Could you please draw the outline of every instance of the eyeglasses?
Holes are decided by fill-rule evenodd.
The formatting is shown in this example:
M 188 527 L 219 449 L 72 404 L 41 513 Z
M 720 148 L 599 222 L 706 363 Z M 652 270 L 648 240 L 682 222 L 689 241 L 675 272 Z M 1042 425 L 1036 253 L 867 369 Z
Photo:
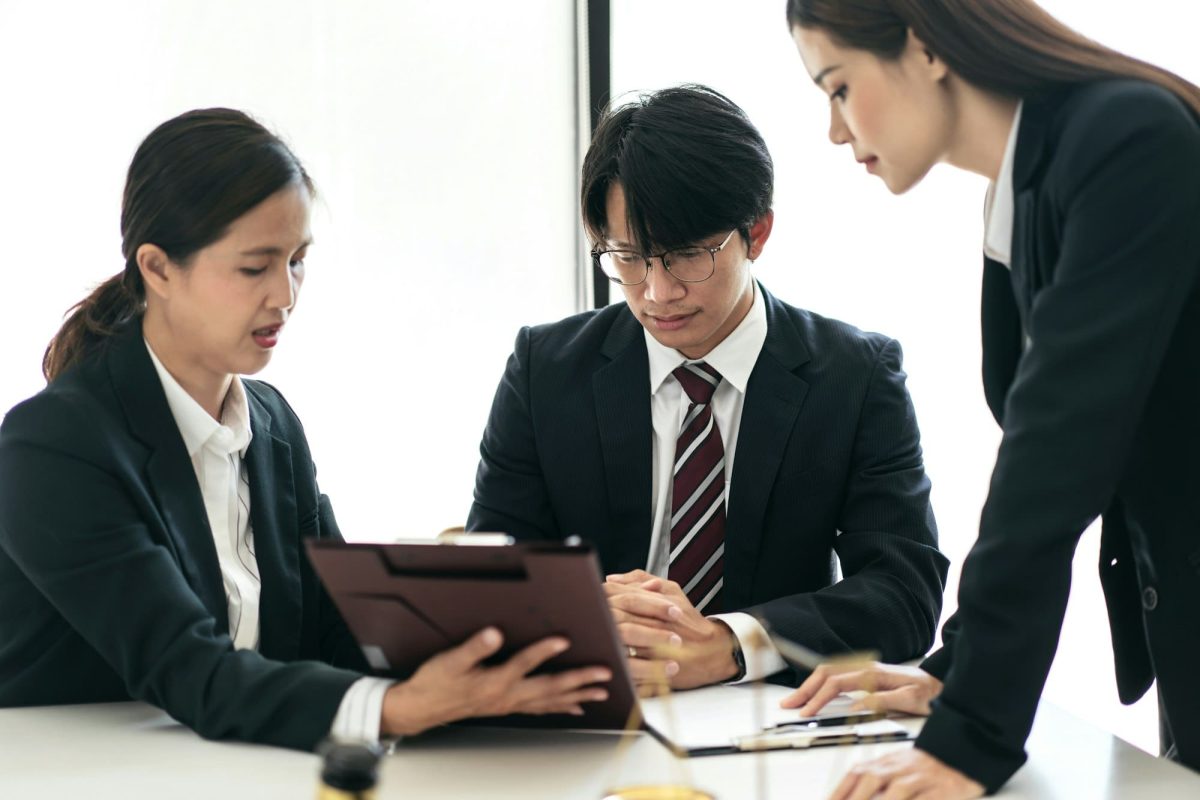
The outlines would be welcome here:
M 620 285 L 637 285 L 647 280 L 653 258 L 660 259 L 665 269 L 678 280 L 685 282 L 702 282 L 714 275 L 716 257 L 728 244 L 737 230 L 735 229 L 728 234 L 719 246 L 714 247 L 690 246 L 667 251 L 653 255 L 647 255 L 631 250 L 604 250 L 594 249 L 591 253 L 593 264 L 602 271 L 609 280 Z

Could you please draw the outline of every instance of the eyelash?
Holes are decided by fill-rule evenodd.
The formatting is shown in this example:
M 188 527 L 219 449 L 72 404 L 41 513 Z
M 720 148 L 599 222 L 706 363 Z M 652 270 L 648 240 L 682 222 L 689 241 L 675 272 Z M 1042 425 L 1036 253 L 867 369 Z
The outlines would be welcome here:
M 844 101 L 846 97 L 847 93 L 847 85 L 843 85 L 829 96 L 831 101 L 840 99 Z
M 255 268 L 244 267 L 239 270 L 247 276 L 256 277 L 262 275 L 267 271 L 267 267 Z M 306 261 L 302 258 L 289 261 L 289 267 L 295 269 L 303 266 Z

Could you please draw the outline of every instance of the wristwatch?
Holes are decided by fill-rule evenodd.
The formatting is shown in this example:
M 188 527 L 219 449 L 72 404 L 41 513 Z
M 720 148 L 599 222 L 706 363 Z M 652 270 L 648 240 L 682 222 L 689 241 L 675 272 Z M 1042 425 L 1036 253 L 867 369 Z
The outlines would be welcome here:
M 732 648 L 732 657 L 737 669 L 737 674 L 728 681 L 735 682 L 744 679 L 747 673 L 745 656 L 739 640 L 730 628 L 733 643 Z

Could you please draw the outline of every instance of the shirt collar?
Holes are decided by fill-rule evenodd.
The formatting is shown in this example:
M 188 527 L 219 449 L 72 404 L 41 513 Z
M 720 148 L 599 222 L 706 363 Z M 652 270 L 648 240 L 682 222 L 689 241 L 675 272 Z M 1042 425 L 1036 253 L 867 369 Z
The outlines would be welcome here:
M 989 258 L 1011 267 L 1011 248 L 1015 207 L 1013 179 L 1016 147 L 1023 105 L 1022 101 L 1017 107 L 1000 170 L 997 180 L 989 186 L 985 207 L 985 233 L 984 252 Z
M 160 379 L 172 415 L 179 429 L 189 456 L 193 457 L 207 444 L 221 454 L 237 453 L 244 456 L 252 437 L 248 407 L 244 389 L 238 376 L 234 376 L 222 407 L 220 423 L 213 419 L 183 388 L 168 371 L 146 340 L 145 345 Z
M 761 351 L 767 334 L 767 319 L 765 305 L 755 283 L 753 289 L 754 295 L 751 308 L 735 329 L 711 351 L 701 359 L 688 359 L 677 350 L 662 345 L 644 328 L 644 334 L 649 356 L 649 384 L 651 397 L 656 394 L 673 371 L 682 364 L 702 361 L 710 365 L 720 373 L 723 378 L 741 393 L 745 394 L 750 375 Z

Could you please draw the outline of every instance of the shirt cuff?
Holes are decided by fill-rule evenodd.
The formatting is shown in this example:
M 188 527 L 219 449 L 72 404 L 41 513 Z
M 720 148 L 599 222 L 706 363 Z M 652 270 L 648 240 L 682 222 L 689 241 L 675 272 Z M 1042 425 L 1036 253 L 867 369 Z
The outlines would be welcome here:
M 718 620 L 728 626 L 736 638 L 743 653 L 746 666 L 746 674 L 739 679 L 727 682 L 729 685 L 760 680 L 787 668 L 787 664 L 768 636 L 765 629 L 757 619 L 749 614 L 741 612 L 733 613 L 711 615 L 709 619 Z
M 354 682 L 345 693 L 331 726 L 330 735 L 333 739 L 363 741 L 378 744 L 384 695 L 395 682 L 377 678 L 364 677 Z

